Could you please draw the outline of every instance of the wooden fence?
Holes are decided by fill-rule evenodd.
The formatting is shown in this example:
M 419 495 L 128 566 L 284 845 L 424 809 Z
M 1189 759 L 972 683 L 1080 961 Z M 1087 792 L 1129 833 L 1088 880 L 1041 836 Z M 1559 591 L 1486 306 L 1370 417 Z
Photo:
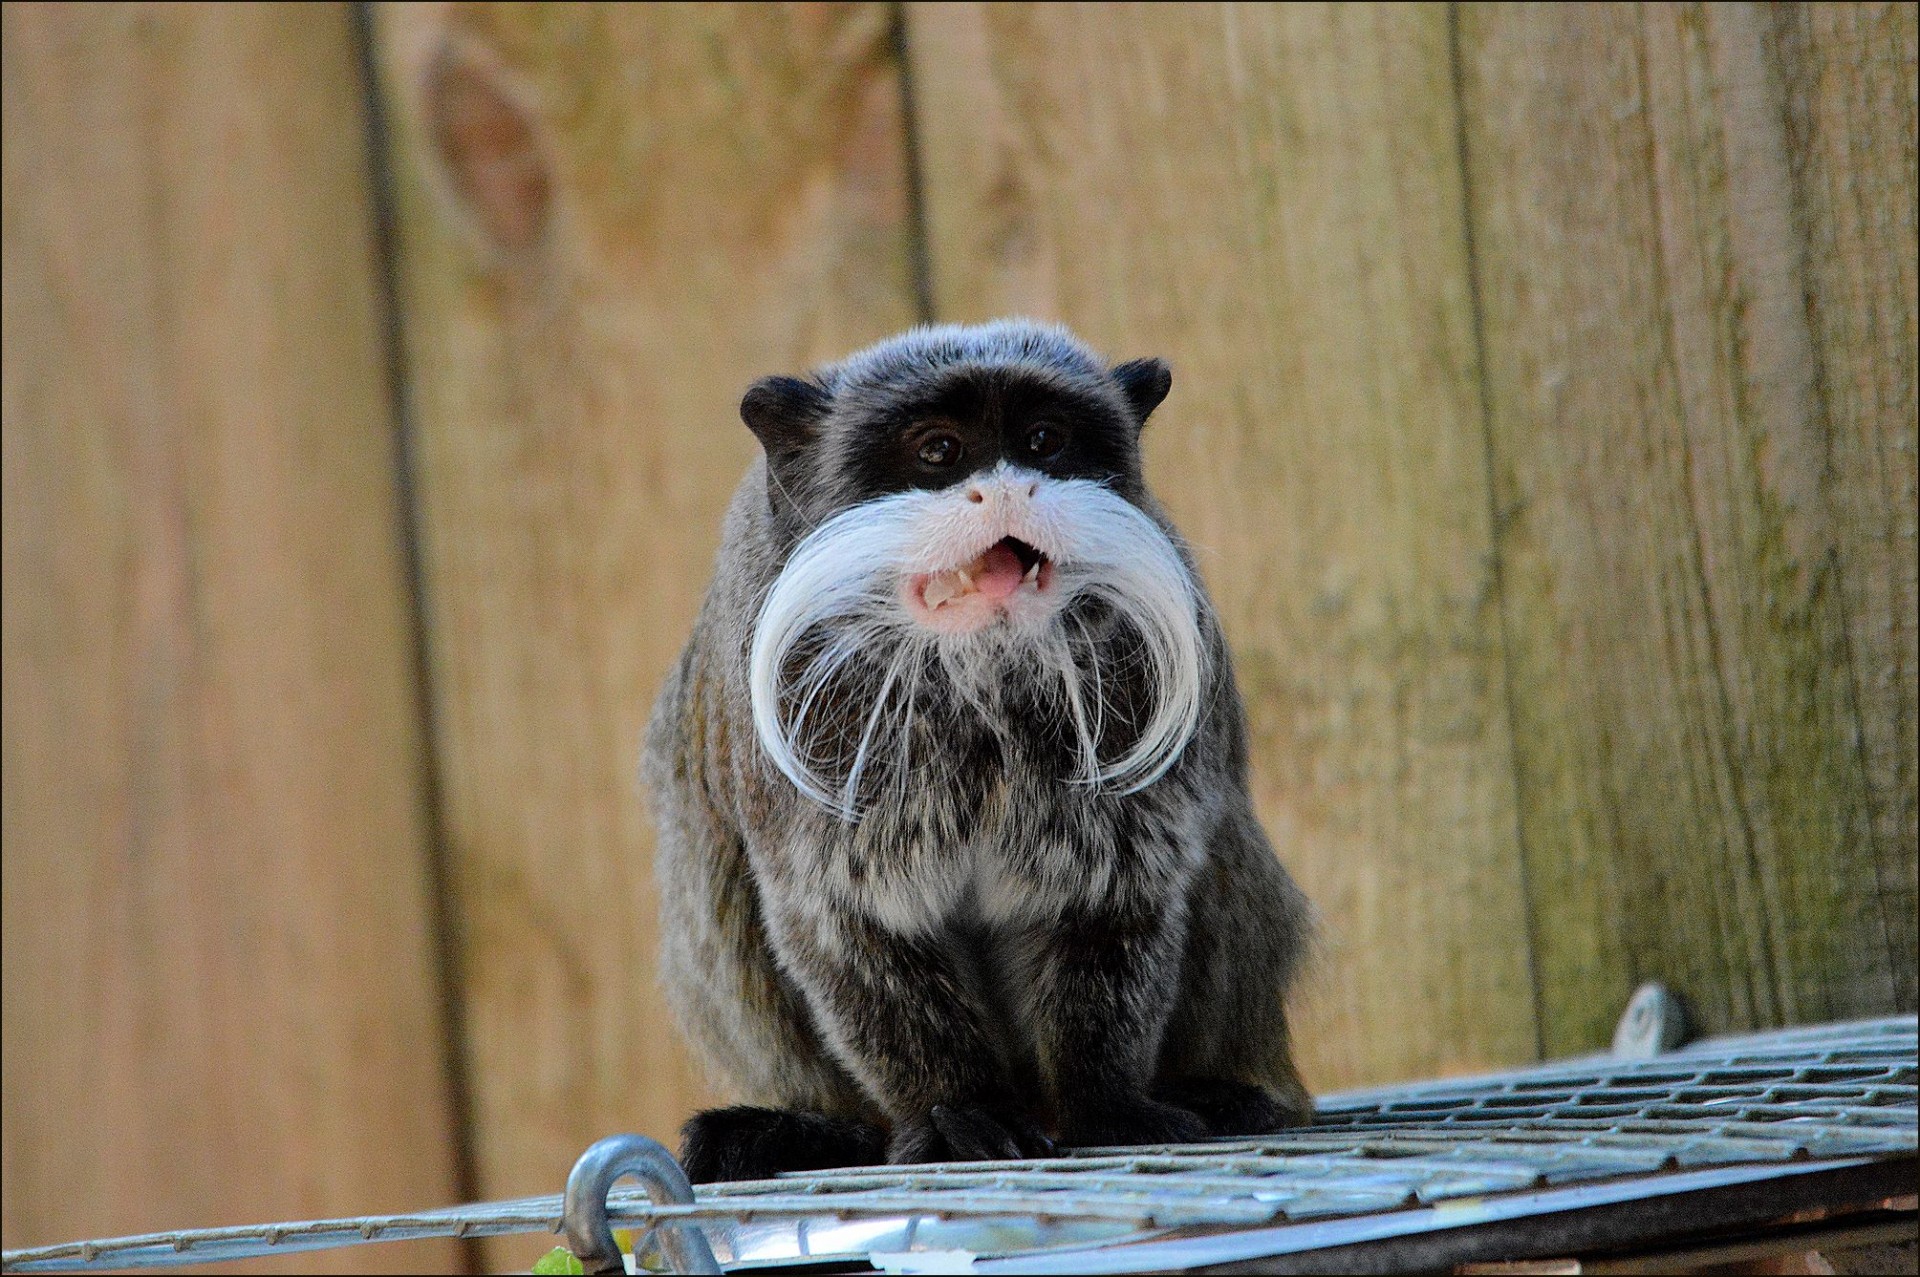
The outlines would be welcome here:
M 1299 1038 L 1318 1088 L 1515 1062 L 1598 1046 L 1637 980 L 1670 981 L 1710 1031 L 1916 1007 L 1916 20 L 1913 6 L 914 5 L 170 8 L 8 4 L 4 20 L 4 1243 L 346 1212 L 557 1190 L 576 1151 L 614 1129 L 663 1136 L 707 1100 L 655 989 L 651 832 L 633 780 L 641 723 L 703 591 L 723 503 L 754 446 L 734 408 L 750 378 L 803 368 L 916 322 L 1021 313 L 1064 319 L 1113 357 L 1166 356 L 1176 389 L 1149 432 L 1149 477 L 1199 548 L 1249 699 L 1261 815 L 1328 923 Z M 336 1256 L 341 1265 L 525 1263 L 537 1246 Z

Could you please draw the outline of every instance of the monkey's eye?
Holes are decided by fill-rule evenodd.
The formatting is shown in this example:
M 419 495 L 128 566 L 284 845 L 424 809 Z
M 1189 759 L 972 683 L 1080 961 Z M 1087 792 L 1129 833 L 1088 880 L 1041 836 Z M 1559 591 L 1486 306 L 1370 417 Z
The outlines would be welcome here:
M 922 439 L 917 455 L 922 463 L 931 467 L 946 467 L 958 460 L 963 450 L 961 441 L 951 434 L 937 433 Z
M 1024 444 L 1026 453 L 1030 456 L 1042 459 L 1050 458 L 1058 454 L 1064 447 L 1067 441 L 1067 432 L 1064 427 L 1050 422 L 1041 422 L 1028 431 Z

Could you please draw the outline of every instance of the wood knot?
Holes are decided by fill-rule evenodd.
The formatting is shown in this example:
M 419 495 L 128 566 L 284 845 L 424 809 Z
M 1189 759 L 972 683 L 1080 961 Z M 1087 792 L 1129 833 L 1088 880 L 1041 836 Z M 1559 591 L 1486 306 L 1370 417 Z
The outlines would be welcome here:
M 432 141 L 461 205 L 472 217 L 489 247 L 517 256 L 535 247 L 545 235 L 552 193 L 551 171 L 529 112 L 503 84 L 499 72 L 481 62 L 472 51 L 443 42 L 427 67 L 424 88 L 425 114 Z

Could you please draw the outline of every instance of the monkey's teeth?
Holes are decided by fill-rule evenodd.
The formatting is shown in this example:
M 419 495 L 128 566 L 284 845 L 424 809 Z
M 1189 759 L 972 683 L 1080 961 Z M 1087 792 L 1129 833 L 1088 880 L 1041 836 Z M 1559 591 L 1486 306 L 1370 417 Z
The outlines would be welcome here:
M 969 590 L 972 584 L 964 571 L 950 571 L 938 574 L 929 579 L 923 591 L 923 599 L 928 609 L 937 609 Z

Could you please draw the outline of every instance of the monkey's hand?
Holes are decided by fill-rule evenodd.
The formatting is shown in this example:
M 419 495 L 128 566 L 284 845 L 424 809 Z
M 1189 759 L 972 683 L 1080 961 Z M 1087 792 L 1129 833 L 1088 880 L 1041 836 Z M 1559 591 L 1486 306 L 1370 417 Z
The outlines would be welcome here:
M 1062 1133 L 1062 1144 L 1075 1147 L 1186 1143 L 1206 1138 L 1210 1133 L 1205 1122 L 1192 1111 L 1143 1097 L 1108 1096 L 1073 1106 Z
M 1055 1152 L 1053 1141 L 1026 1117 L 1003 1106 L 967 1105 L 933 1105 L 924 1116 L 896 1123 L 887 1151 L 888 1161 L 895 1164 L 954 1161 L 1017 1160 L 1025 1157 L 1048 1156 Z

